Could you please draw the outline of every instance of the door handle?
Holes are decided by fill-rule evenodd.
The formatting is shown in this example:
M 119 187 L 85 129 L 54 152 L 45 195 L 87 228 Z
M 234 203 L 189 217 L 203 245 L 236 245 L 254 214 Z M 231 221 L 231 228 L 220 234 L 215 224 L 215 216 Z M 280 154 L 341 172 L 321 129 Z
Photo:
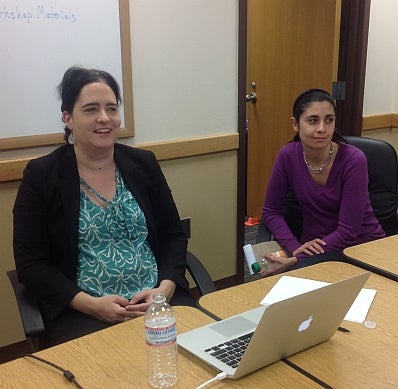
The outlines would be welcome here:
M 253 104 L 256 104 L 257 98 L 256 93 L 254 92 L 250 93 L 252 94 L 247 94 L 246 97 L 246 102 L 249 102 Z

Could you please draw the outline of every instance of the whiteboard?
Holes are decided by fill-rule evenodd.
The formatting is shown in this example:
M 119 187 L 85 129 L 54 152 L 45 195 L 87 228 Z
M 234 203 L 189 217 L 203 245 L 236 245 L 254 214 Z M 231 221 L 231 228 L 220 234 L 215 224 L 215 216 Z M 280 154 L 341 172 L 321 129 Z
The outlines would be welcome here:
M 123 43 L 121 38 L 130 40 L 129 23 L 122 25 L 122 20 L 128 20 L 128 0 L 58 0 L 37 2 L 30 0 L 5 0 L 0 3 L 0 56 L 1 60 L 0 85 L 0 117 L 2 118 L 0 128 L 0 148 L 18 147 L 18 137 L 25 140 L 23 146 L 27 146 L 26 139 L 32 139 L 32 145 L 37 145 L 36 135 L 43 140 L 38 144 L 46 144 L 47 135 L 63 133 L 64 126 L 61 120 L 60 101 L 56 90 L 66 69 L 75 65 L 104 70 L 112 74 L 119 83 L 124 100 L 132 104 L 131 89 L 124 90 L 124 85 L 129 83 L 122 78 L 131 72 L 131 52 L 123 53 L 123 47 L 131 48 L 130 42 Z M 132 117 L 126 118 L 126 110 L 121 108 L 123 128 L 128 121 L 129 132 L 132 136 Z M 9 139 L 16 140 L 10 143 Z

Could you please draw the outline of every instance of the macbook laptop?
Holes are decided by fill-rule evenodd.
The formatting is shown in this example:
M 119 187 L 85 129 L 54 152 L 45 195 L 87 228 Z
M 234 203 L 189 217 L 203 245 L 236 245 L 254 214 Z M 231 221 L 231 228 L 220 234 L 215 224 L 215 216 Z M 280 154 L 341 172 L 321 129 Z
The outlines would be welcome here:
M 231 317 L 178 335 L 176 340 L 179 345 L 218 370 L 226 373 L 228 377 L 235 379 L 289 356 L 327 340 L 333 336 L 369 276 L 369 271 L 361 274 L 266 306 L 262 306 Z

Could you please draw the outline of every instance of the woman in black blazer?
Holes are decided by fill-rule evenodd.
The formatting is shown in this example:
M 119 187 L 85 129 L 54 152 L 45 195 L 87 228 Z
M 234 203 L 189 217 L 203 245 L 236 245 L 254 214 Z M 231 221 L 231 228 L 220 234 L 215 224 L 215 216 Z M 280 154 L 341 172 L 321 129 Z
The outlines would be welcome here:
M 194 305 L 185 276 L 187 239 L 181 224 L 179 215 L 166 180 L 152 152 L 130 147 L 116 143 L 120 125 L 119 106 L 121 99 L 118 85 L 111 75 L 103 71 L 74 67 L 67 70 L 59 87 L 62 103 L 61 108 L 67 143 L 50 154 L 28 162 L 14 205 L 14 255 L 19 279 L 40 301 L 46 323 L 46 330 L 41 347 L 47 347 L 144 314 L 155 293 L 163 293 L 171 304 Z

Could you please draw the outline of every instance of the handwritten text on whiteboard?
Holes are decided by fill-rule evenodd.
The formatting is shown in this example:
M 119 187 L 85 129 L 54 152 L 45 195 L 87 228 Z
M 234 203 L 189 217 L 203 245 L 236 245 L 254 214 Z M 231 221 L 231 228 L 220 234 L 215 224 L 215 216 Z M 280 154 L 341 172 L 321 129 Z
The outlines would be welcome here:
M 0 22 L 21 22 L 25 23 L 42 22 L 56 22 L 77 23 L 78 18 L 71 8 L 62 9 L 64 8 L 57 9 L 52 6 L 46 6 L 38 4 L 32 8 L 27 8 L 19 5 L 11 6 L 4 5 L 0 7 Z

